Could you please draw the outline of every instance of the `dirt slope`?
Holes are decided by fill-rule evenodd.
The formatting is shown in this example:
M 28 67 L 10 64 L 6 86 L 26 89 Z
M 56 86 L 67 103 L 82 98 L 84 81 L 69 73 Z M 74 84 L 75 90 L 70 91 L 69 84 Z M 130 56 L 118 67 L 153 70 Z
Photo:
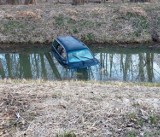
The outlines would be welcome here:
M 78 137 L 133 137 L 137 136 L 142 137 L 146 136 L 149 137 L 156 137 L 160 136 L 160 131 L 159 133 L 160 125 L 160 88 L 152 84 L 151 86 L 136 85 L 129 83 L 111 83 L 81 82 L 66 81 L 62 82 L 36 81 L 12 81 L 8 80 L 6 81 L 1 81 L 0 88 L 0 136 L 11 136 L 15 137 L 24 136 L 31 137 L 35 136 L 42 137 L 54 136 L 67 133 L 72 132 Z
M 131 3 L 122 3 L 88 4 L 78 6 L 74 6 L 70 4 L 57 4 L 53 3 L 49 5 L 40 4 L 42 5 L 30 5 L 29 6 L 23 5 L 14 6 L 4 5 L 0 5 L 0 43 L 8 43 L 29 42 L 33 43 L 40 42 L 38 43 L 50 42 L 59 35 L 73 35 L 79 38 L 84 41 L 106 43 L 104 42 L 113 43 L 141 43 L 146 42 L 159 41 L 160 29 L 159 21 L 160 19 L 160 14 L 159 3 L 139 3 L 135 4 Z

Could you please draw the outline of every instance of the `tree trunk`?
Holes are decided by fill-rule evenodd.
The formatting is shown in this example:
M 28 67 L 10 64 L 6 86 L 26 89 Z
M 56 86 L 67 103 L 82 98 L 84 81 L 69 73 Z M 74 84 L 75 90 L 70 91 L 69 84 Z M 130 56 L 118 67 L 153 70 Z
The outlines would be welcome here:
M 130 0 L 130 2 L 150 2 L 150 0 Z
M 73 0 L 72 3 L 74 5 L 84 5 L 84 0 Z
M 23 3 L 23 2 L 24 1 L 19 0 L 21 1 L 17 0 L 0 0 L 0 5 L 4 5 L 9 4 L 9 5 L 22 4 L 28 5 L 29 4 L 36 4 L 36 0 L 24 0 L 26 1 Z
M 35 4 L 36 3 L 35 0 L 25 0 L 25 4 L 24 2 L 25 5 L 31 4 Z

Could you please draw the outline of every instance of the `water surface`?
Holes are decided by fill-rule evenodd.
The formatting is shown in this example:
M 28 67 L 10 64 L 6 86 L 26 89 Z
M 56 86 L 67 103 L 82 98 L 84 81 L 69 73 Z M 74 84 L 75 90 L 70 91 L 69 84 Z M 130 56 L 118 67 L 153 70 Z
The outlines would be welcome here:
M 136 81 L 145 82 L 160 82 L 160 50 L 156 49 L 157 50 L 146 48 L 142 46 L 139 48 L 126 48 L 111 46 L 104 47 L 97 45 L 93 45 L 95 46 L 89 48 L 93 51 L 95 56 L 100 62 L 100 66 L 94 66 L 88 69 L 71 70 L 63 68 L 57 61 L 52 54 L 50 48 L 32 48 L 26 49 L 26 48 L 18 50 L 19 49 L 13 50 L 0 50 L 0 78 L 4 78 L 21 79 L 23 78 L 28 79 L 35 79 L 58 80 L 72 79 L 77 80 L 95 80 L 106 81 L 110 80 L 115 81 L 127 81 L 138 82 Z

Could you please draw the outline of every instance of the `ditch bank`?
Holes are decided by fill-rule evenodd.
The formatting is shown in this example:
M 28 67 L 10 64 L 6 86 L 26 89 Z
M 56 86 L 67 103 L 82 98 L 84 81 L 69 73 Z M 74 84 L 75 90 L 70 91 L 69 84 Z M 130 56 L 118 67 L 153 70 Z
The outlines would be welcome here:
M 160 42 L 160 12 L 159 3 L 141 3 L 137 4 L 129 3 L 119 4 L 108 3 L 104 4 L 87 4 L 78 6 L 74 6 L 69 4 L 61 4 L 39 5 L 28 5 L 30 6 L 22 5 L 15 6 L 5 5 L 0 5 L 0 43 L 47 43 L 51 42 L 54 38 L 60 35 L 73 35 L 82 40 L 86 42 L 97 43 L 135 43 Z
M 67 81 L 60 82 L 56 81 L 42 81 L 10 80 L 0 80 L 0 91 L 0 136 L 8 136 L 19 137 L 23 136 L 30 137 L 36 136 L 41 137 L 46 137 L 50 136 L 57 137 L 68 137 L 72 135 L 72 137 L 102 137 L 106 136 L 109 137 L 145 137 L 143 136 L 150 137 L 152 136 L 156 137 L 160 136 L 159 126 L 160 128 L 160 106 L 159 108 L 160 100 L 160 91 L 159 84 L 137 84 L 116 82 L 98 83 L 99 82 Z

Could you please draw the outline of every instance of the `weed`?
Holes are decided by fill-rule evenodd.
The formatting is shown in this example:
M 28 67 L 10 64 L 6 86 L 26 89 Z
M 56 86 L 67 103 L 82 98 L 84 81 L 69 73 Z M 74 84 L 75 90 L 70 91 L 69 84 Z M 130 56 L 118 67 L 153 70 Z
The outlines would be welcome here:
M 147 17 L 142 16 L 140 15 L 136 15 L 138 14 L 128 12 L 124 18 L 126 19 L 124 20 L 127 20 L 132 23 L 132 26 L 135 31 L 134 30 L 134 34 L 136 37 L 140 37 L 142 32 L 144 32 L 146 29 L 146 34 L 148 32 L 149 34 L 149 22 L 147 18 Z
M 137 117 L 136 113 L 130 113 L 129 115 L 128 113 L 128 118 L 131 120 L 137 119 Z
M 52 98 L 58 98 L 58 95 L 54 94 L 53 93 Z
M 65 131 L 64 133 L 58 134 L 57 133 L 56 137 L 76 137 L 76 135 L 75 134 L 71 132 L 67 132 Z
M 94 24 L 94 22 L 86 20 L 81 20 L 78 22 L 78 26 L 89 28 L 93 28 Z
M 24 29 L 25 26 L 20 22 L 18 21 L 11 20 L 6 24 L 5 24 L 4 28 L 6 29 L 4 30 L 10 31 L 21 28 Z
M 103 22 L 96 22 L 95 26 L 98 27 L 102 26 Z
M 127 12 L 126 17 L 128 19 L 133 18 L 131 17 L 136 17 L 137 15 L 135 13 Z
M 133 102 L 132 106 L 135 107 L 139 107 L 141 105 L 137 102 Z
M 66 18 L 68 24 L 75 24 L 76 22 L 76 21 L 70 18 Z
M 142 127 L 144 124 L 144 120 L 142 119 L 137 119 L 136 123 Z
M 144 122 L 145 122 L 144 119 L 143 120 L 140 116 L 139 118 L 136 113 L 132 113 L 128 114 L 128 116 L 129 120 L 135 123 L 136 125 L 143 126 Z
M 59 15 L 58 17 L 55 17 L 55 23 L 59 26 L 65 25 L 64 24 L 64 19 L 63 15 Z
M 141 35 L 141 30 L 138 30 L 133 33 L 136 37 L 140 37 Z
M 156 131 L 154 132 L 146 132 L 144 133 L 144 137 L 156 137 L 160 136 L 160 131 Z
M 89 33 L 85 35 L 84 35 L 83 39 L 86 41 L 93 41 L 95 38 L 94 34 L 90 33 Z
M 77 28 L 73 28 L 72 31 L 74 34 L 78 33 L 78 29 Z
M 128 137 L 136 137 L 136 132 L 134 131 L 130 131 L 127 136 Z
M 154 125 L 156 125 L 158 122 L 158 117 L 157 116 L 153 114 L 153 116 L 152 114 L 149 118 L 149 122 Z
M 149 24 L 146 18 L 142 17 L 135 17 L 137 18 L 132 18 L 131 21 L 133 25 L 134 28 L 137 29 L 135 28 L 140 29 L 147 29 L 149 26 Z
M 99 16 L 99 13 L 95 12 L 92 12 L 91 15 L 94 19 L 95 17 Z
M 121 30 L 123 27 L 123 23 L 122 25 L 121 20 L 115 20 L 112 24 L 112 30 L 114 31 Z

